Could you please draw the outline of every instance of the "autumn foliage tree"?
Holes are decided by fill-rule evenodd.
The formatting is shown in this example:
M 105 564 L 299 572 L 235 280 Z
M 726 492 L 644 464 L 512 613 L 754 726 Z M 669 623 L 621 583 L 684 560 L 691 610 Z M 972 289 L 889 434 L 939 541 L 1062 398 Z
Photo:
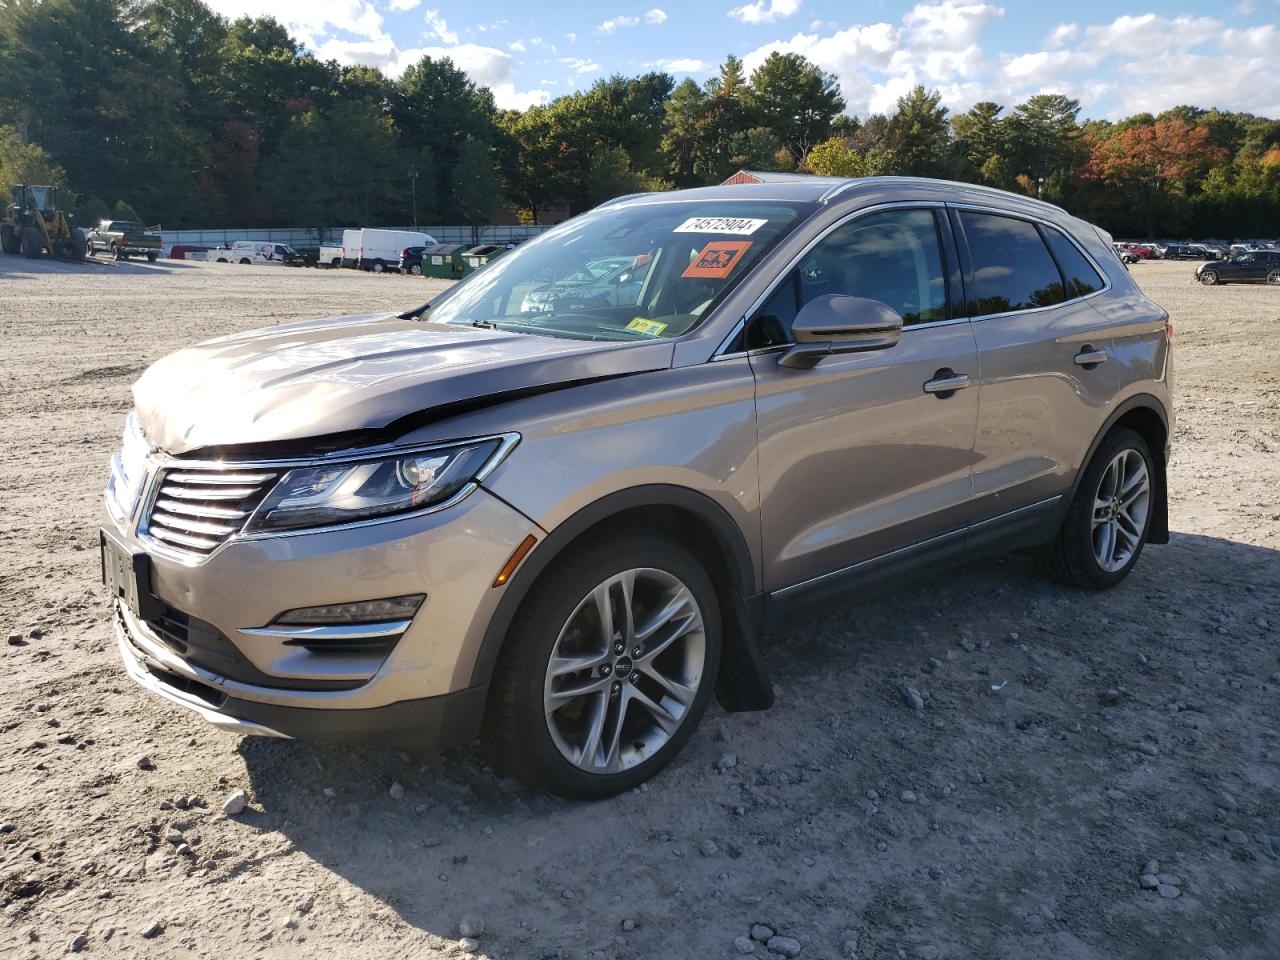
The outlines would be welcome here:
M 1225 150 L 1210 143 L 1210 132 L 1207 128 L 1194 126 L 1180 118 L 1174 117 L 1128 127 L 1113 135 L 1094 140 L 1084 176 L 1121 192 L 1143 216 L 1148 236 L 1153 236 L 1158 223 L 1173 199 L 1185 197 L 1192 184 L 1225 159 Z

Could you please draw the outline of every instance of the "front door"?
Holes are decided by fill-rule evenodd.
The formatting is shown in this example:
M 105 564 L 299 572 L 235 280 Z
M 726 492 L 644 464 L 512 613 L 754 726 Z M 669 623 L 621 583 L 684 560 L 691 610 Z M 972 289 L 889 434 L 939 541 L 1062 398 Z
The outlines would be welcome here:
M 861 215 L 833 229 L 792 270 L 747 325 L 746 337 L 756 381 L 765 589 L 772 591 L 791 587 L 967 525 L 971 501 L 971 466 L 976 427 L 978 366 L 975 341 L 967 320 L 951 318 L 948 296 L 950 253 L 939 233 L 941 211 L 931 208 L 895 208 Z M 835 292 L 883 301 L 901 314 L 905 323 L 900 342 L 889 349 L 827 357 L 808 371 L 779 366 L 797 310 L 812 298 Z M 939 381 L 963 377 L 952 382 L 954 389 L 937 391 Z

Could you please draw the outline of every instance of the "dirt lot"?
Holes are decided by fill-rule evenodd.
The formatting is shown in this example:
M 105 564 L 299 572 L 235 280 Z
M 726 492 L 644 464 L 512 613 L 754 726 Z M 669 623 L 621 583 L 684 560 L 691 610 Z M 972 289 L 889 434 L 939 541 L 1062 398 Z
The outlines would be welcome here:
M 459 957 L 462 917 L 480 917 L 479 953 L 499 958 L 719 958 L 767 948 L 746 938 L 761 924 L 799 942 L 802 958 L 1276 958 L 1280 949 L 1280 289 L 1195 286 L 1189 264 L 1137 264 L 1134 273 L 1176 323 L 1179 420 L 1171 469 L 1173 543 L 1151 549 L 1121 589 L 1091 596 L 1051 584 L 1024 558 L 1003 558 L 840 609 L 770 644 L 779 703 L 769 713 L 726 715 L 714 707 L 682 757 L 649 787 L 598 805 L 569 804 L 529 792 L 470 751 L 429 763 L 396 752 L 235 738 L 135 689 L 118 667 L 98 580 L 97 521 L 106 462 L 129 404 L 128 386 L 148 362 L 185 343 L 262 324 L 417 303 L 427 297 L 428 281 L 340 272 L 190 264 L 56 266 L 0 257 L 4 461 L 0 465 L 0 621 L 10 641 L 0 648 L 0 956 L 292 956 Z M 250 809 L 229 819 L 220 807 L 234 789 L 249 791 Z M 903 681 L 921 691 L 926 709 L 915 713 L 899 691 Z M 1154 859 L 1161 889 L 1142 890 L 1139 877 Z

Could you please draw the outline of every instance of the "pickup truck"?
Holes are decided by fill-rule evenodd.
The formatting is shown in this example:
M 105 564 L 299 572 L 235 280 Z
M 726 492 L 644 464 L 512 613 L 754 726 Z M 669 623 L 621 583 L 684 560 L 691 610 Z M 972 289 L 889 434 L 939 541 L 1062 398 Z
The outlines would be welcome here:
M 144 228 L 142 224 L 129 221 L 103 220 L 87 233 L 87 252 L 91 257 L 100 252 L 111 254 L 116 260 L 126 260 L 131 256 L 145 256 L 149 262 L 155 262 L 161 253 L 162 239 L 159 226 Z

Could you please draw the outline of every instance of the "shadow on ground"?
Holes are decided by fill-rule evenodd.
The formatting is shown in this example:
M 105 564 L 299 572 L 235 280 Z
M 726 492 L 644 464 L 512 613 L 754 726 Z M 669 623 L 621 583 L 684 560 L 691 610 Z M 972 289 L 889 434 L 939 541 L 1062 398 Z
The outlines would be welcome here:
M 483 951 L 501 956 L 729 956 L 734 939 L 761 922 L 801 941 L 805 957 L 838 957 L 857 939 L 859 957 L 1152 957 L 1275 957 L 1280 943 L 1280 754 L 1280 669 L 1273 630 L 1280 622 L 1280 552 L 1210 537 L 1176 534 L 1169 546 L 1151 547 L 1128 582 L 1107 594 L 1089 594 L 1052 585 L 1025 557 L 1001 557 L 836 610 L 771 641 L 768 659 L 780 698 L 768 713 L 726 714 L 713 707 L 681 758 L 646 788 L 597 804 L 571 804 L 541 795 L 499 775 L 478 752 L 464 751 L 428 762 L 395 751 L 249 739 L 240 744 L 260 812 L 246 815 L 263 830 L 279 830 L 301 851 L 392 909 L 413 929 L 454 939 L 463 914 L 484 918 Z M 1138 875 L 1154 858 L 1176 896 L 1142 890 Z M 920 690 L 927 707 L 913 712 L 902 695 L 903 683 Z M 405 786 L 403 800 L 387 795 L 392 782 Z

